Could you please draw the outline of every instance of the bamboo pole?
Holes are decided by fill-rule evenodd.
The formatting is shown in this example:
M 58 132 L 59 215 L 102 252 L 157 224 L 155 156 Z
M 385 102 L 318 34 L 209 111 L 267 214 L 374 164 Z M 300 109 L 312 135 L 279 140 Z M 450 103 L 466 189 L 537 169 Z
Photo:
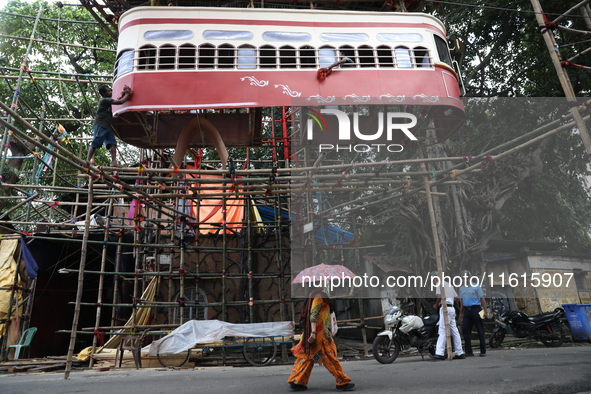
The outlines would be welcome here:
M 114 275 L 113 303 L 117 303 L 119 295 L 119 291 L 121 284 L 121 277 L 119 276 L 121 264 L 122 248 L 122 242 L 123 232 L 120 230 L 118 237 L 118 242 L 115 261 Z M 111 319 L 111 324 L 113 324 L 117 321 L 118 317 L 118 308 L 112 308 Z
M 72 367 L 73 356 L 76 340 L 76 332 L 78 324 L 84 286 L 84 272 L 88 250 L 88 243 L 92 207 L 93 193 L 93 179 L 90 178 L 88 188 L 88 202 L 86 214 L 85 228 L 81 250 L 80 267 L 78 278 L 78 285 L 76 299 L 76 303 L 72 325 L 72 330 L 67 357 L 67 361 L 64 376 L 64 380 L 68 380 Z
M 135 270 L 133 280 L 133 292 L 132 313 L 131 320 L 133 325 L 137 324 L 136 323 L 137 313 L 137 300 L 139 300 L 139 285 L 140 275 L 136 275 L 142 271 L 140 266 L 139 255 L 140 244 L 139 237 L 140 231 L 134 231 L 134 242 L 132 252 L 134 263 L 134 268 Z M 136 203 L 139 211 L 140 203 L 139 199 Z M 136 225 L 141 227 L 141 222 Z
M 0 220 L 1 220 L 10 213 L 16 210 L 25 204 L 33 200 L 37 197 L 38 197 L 38 194 L 37 193 L 32 196 L 14 206 L 6 211 L 1 215 L 0 216 Z
M 25 120 L 30 122 L 31 121 L 38 121 L 42 120 L 50 122 L 63 122 L 67 121 L 86 122 L 91 122 L 95 120 L 91 118 L 83 118 L 85 119 L 77 118 L 50 118 L 32 117 L 30 118 L 22 118 Z M 72 141 L 85 141 L 92 140 L 92 138 L 90 137 L 75 137 L 73 138 L 68 138 Z
M 222 254 L 222 303 L 223 301 L 222 310 L 222 321 L 227 321 L 227 312 L 226 305 L 227 301 L 226 292 L 227 281 L 226 280 L 227 272 L 226 272 L 228 264 L 227 263 L 227 210 L 226 199 L 224 196 L 222 199 L 222 243 L 223 247 Z M 224 355 L 224 364 L 225 362 L 225 353 Z
M 426 197 L 431 225 L 432 234 L 433 238 L 436 263 L 438 274 L 441 281 L 440 283 L 443 285 L 443 268 L 441 258 L 441 252 L 436 220 L 431 193 L 431 187 L 428 176 L 424 175 L 423 178 L 424 187 L 426 192 Z M 448 313 L 447 303 L 446 301 L 443 286 L 441 286 L 440 290 L 442 301 L 443 315 L 445 327 L 447 351 L 448 359 L 452 360 L 452 347 L 450 333 L 450 325 Z M 419 145 L 418 150 L 419 159 L 420 158 L 424 157 L 423 148 Z M 422 163 L 420 167 L 426 170 L 426 164 Z
M 586 4 L 581 8 L 581 12 L 584 18 L 585 24 L 587 28 L 587 29 L 591 30 L 591 9 L 589 5 L 590 4 Z
M 247 229 L 247 234 L 246 245 L 248 249 L 246 259 L 247 257 L 247 268 L 248 272 L 247 281 L 248 293 L 249 301 L 254 301 L 254 285 L 252 276 L 253 270 L 252 234 L 254 230 L 252 229 L 251 206 L 249 198 L 244 199 L 244 220 L 246 221 Z M 256 322 L 255 319 L 255 315 L 254 304 L 249 303 L 249 322 L 252 323 Z
M 154 257 L 155 271 L 157 272 L 161 272 L 161 250 L 155 247 L 154 252 Z M 156 226 L 155 243 L 159 245 L 162 241 L 162 229 L 160 226 Z M 161 217 L 161 213 L 160 212 L 156 212 L 157 219 Z M 157 315 L 153 314 L 153 319 L 155 319 Z
M 180 282 L 179 301 L 180 305 L 179 314 L 179 321 L 181 325 L 184 324 L 185 306 L 185 277 L 184 273 L 185 269 L 185 239 L 184 234 L 185 234 L 183 222 L 181 222 L 180 225 L 179 250 L 179 266 Z
M 579 3 L 575 5 L 568 10 L 564 13 L 558 16 L 553 22 L 556 23 L 560 22 L 563 19 L 568 15 L 579 8 L 580 8 L 586 4 L 588 4 L 591 0 L 584 0 Z

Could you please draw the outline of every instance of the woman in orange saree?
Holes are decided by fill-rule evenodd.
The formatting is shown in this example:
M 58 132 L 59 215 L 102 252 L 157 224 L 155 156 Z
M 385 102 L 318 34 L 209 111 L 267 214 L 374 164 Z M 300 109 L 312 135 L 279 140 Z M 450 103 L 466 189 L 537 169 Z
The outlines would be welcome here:
M 336 389 L 340 391 L 351 391 L 356 384 L 351 383 L 351 379 L 344 373 L 337 357 L 337 351 L 331 329 L 331 305 L 326 294 L 319 290 L 313 290 L 305 302 L 302 312 L 304 323 L 303 332 L 300 342 L 290 350 L 296 358 L 288 382 L 293 391 L 302 391 L 306 389 L 314 363 L 314 357 L 318 355 L 322 364 L 336 378 Z

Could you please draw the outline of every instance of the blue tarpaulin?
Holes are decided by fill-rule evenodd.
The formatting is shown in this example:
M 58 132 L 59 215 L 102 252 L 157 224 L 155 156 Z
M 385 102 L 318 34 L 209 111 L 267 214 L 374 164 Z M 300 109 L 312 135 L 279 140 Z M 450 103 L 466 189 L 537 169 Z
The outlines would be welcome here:
M 25 236 L 21 234 L 20 240 L 21 242 L 21 249 L 23 258 L 25 262 L 26 267 L 29 278 L 33 279 L 37 276 L 37 272 L 39 268 L 37 263 L 34 257 L 33 257 L 26 244 L 26 240 Z
M 350 232 L 331 225 L 320 225 L 315 223 L 315 240 L 320 243 L 327 244 L 337 244 L 346 243 L 350 241 L 354 238 L 354 234 Z M 256 207 L 259 212 L 263 222 L 276 222 L 279 215 L 281 216 L 281 221 L 286 224 L 286 226 L 290 224 L 290 219 L 287 211 L 283 209 L 278 209 L 272 206 L 257 205 Z

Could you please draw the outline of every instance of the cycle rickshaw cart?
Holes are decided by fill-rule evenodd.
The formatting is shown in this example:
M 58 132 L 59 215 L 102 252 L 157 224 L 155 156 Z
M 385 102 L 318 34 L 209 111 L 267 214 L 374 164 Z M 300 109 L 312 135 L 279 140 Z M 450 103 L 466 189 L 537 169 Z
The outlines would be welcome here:
M 215 320 L 191 320 L 160 339 L 143 348 L 142 353 L 157 357 L 160 364 L 165 367 L 180 367 L 195 355 L 203 359 L 219 351 L 225 364 L 227 356 L 231 353 L 241 353 L 246 361 L 253 366 L 262 366 L 270 364 L 276 357 L 279 344 L 292 344 L 294 340 L 294 323 L 289 321 L 262 323 L 235 324 Z

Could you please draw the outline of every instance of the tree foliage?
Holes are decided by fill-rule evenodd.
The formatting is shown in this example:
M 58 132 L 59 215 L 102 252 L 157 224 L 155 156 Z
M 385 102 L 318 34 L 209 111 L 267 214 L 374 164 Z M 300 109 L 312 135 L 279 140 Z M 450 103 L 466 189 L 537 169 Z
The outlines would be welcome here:
M 459 40 L 461 49 L 455 53 L 460 64 L 468 96 L 483 97 L 505 97 L 518 96 L 541 97 L 560 97 L 564 96 L 534 14 L 530 0 L 459 0 L 448 4 L 444 1 L 436 10 L 436 14 L 448 28 L 448 35 Z M 568 33 L 555 29 L 550 31 L 555 35 L 561 53 L 565 60 L 588 48 L 587 36 Z M 564 1 L 540 0 L 541 6 L 550 22 L 579 2 L 577 1 Z M 583 96 L 588 95 L 591 78 L 588 71 L 570 68 L 568 72 L 576 93 Z M 589 30 L 588 25 L 580 11 L 576 11 L 569 17 L 562 20 L 558 25 L 582 31 Z M 591 66 L 591 55 L 579 56 L 574 63 Z

